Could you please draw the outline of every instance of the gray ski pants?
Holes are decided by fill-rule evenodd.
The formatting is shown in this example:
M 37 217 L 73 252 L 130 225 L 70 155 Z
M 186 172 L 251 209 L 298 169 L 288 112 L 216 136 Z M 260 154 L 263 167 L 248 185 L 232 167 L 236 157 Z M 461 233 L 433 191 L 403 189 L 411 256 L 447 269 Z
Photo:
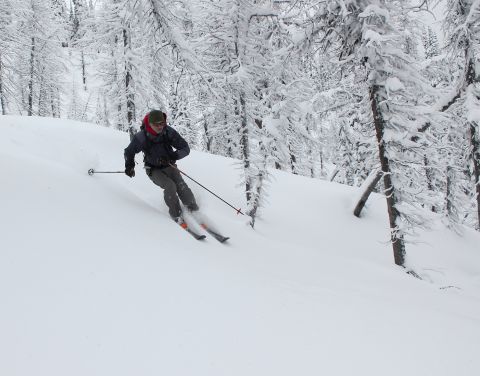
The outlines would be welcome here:
M 160 169 L 156 168 L 152 168 L 149 176 L 152 182 L 164 189 L 164 200 L 169 209 L 169 213 L 171 217 L 175 218 L 180 216 L 182 212 L 178 197 L 186 207 L 192 210 L 198 209 L 194 196 L 191 190 L 184 181 L 180 173 L 175 168 L 170 167 Z

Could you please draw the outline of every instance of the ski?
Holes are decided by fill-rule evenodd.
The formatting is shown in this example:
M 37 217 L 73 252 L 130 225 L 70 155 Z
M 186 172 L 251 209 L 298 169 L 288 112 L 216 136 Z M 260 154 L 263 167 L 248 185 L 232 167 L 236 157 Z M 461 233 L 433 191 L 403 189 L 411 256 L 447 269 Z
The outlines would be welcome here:
M 197 240 L 203 240 L 207 237 L 205 235 L 201 234 L 199 234 L 189 228 L 187 223 L 182 219 L 181 222 L 176 221 L 174 220 L 179 226 L 185 230 Z
M 204 223 L 200 223 L 200 225 L 205 231 L 211 235 L 218 241 L 221 243 L 223 243 L 230 239 L 228 238 L 230 237 L 226 237 L 208 228 L 208 226 Z
M 205 216 L 198 212 L 194 212 L 190 211 L 189 214 L 188 218 L 192 218 L 202 229 L 212 236 L 218 241 L 221 243 L 225 243 L 226 241 L 230 239 L 230 238 L 225 236 L 221 234 L 216 231 L 209 228 L 209 225 L 207 225 L 208 221 L 206 220 Z

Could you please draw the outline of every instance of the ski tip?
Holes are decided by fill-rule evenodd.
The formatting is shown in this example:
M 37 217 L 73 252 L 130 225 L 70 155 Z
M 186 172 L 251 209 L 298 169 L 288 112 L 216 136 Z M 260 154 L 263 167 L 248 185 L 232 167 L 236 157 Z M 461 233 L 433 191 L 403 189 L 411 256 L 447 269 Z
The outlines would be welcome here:
M 220 243 L 224 243 L 228 241 L 230 239 L 229 237 L 226 237 L 222 238 L 218 239 L 218 240 Z

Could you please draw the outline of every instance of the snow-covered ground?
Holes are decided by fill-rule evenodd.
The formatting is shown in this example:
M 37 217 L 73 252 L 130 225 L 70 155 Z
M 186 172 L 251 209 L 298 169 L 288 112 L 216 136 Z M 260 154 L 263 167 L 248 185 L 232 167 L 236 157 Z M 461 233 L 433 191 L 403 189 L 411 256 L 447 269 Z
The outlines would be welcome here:
M 87 169 L 123 170 L 123 151 L 129 135 L 93 125 L 56 119 L 0 116 L 0 376 L 67 376 L 178 375 L 184 376 L 401 375 L 480 375 L 480 234 L 466 228 L 462 238 L 438 224 L 433 232 L 421 233 L 418 244 L 407 246 L 408 264 L 423 277 L 423 281 L 411 277 L 393 263 L 384 198 L 373 195 L 361 220 L 351 214 L 359 190 L 355 188 L 276 172 L 270 188 L 269 203 L 253 231 L 245 219 L 190 181 L 204 212 L 231 240 L 225 246 L 210 238 L 198 243 L 170 220 L 160 190 L 149 181 L 139 163 L 134 180 L 122 174 L 87 175 Z M 238 206 L 245 206 L 236 163 L 231 160 L 194 151 L 178 164 L 180 168 Z

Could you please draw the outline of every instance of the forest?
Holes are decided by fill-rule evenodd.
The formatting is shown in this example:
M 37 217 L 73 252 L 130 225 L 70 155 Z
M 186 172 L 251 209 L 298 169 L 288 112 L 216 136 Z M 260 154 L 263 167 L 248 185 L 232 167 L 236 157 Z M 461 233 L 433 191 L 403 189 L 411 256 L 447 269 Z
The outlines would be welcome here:
M 464 225 L 480 231 L 480 64 L 480 0 L 96 0 L 0 0 L 0 114 L 66 118 L 98 124 L 127 132 L 138 129 L 145 114 L 153 108 L 166 111 L 169 123 L 184 136 L 193 149 L 236 159 L 252 228 L 267 202 L 272 169 L 358 187 L 363 194 L 353 214 L 359 217 L 371 191 L 386 196 L 391 241 L 395 264 L 404 266 L 407 242 L 414 241 L 417 229 L 428 229 L 431 218 L 440 216 L 450 229 L 461 234 Z

